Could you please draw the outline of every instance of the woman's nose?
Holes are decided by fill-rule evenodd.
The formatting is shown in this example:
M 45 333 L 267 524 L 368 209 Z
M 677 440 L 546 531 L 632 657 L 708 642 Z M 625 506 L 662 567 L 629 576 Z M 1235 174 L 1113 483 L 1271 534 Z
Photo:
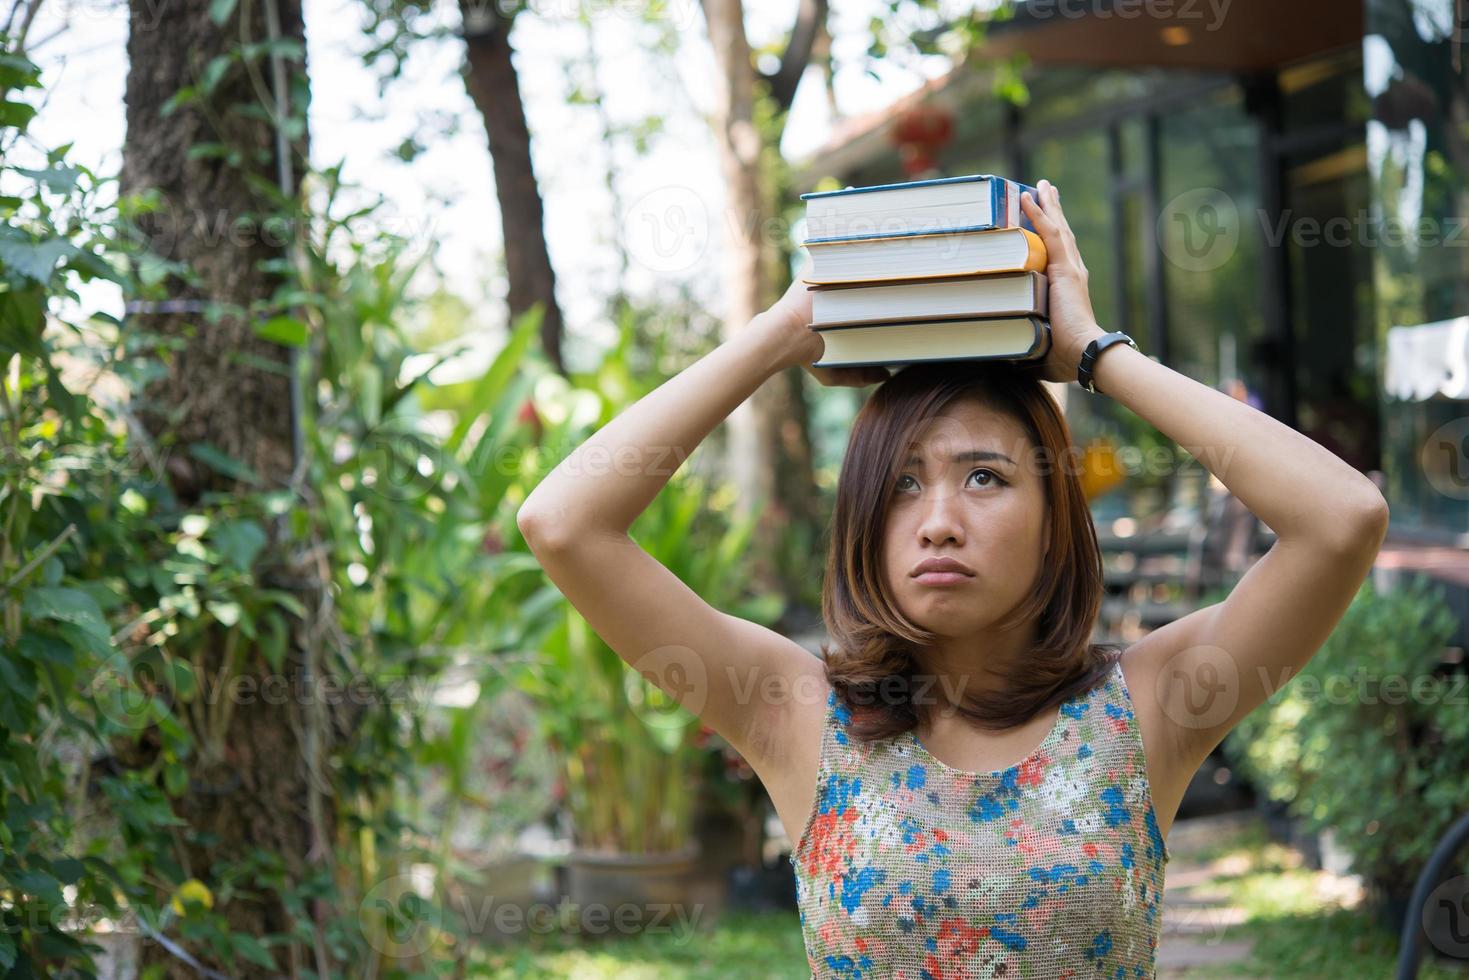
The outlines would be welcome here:
M 920 537 L 927 543 L 940 543 L 951 540 L 958 545 L 963 545 L 963 530 L 958 508 L 958 495 L 944 486 L 925 491 L 922 505 L 923 513 L 919 528 Z

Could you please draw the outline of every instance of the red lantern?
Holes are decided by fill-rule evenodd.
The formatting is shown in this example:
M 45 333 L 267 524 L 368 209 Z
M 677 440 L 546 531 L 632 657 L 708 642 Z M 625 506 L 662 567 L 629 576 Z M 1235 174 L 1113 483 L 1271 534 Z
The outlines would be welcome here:
M 953 115 L 949 110 L 933 105 L 919 105 L 900 114 L 895 121 L 891 133 L 891 141 L 898 149 L 902 166 L 907 174 L 915 177 L 937 168 L 937 153 L 952 140 L 953 132 Z

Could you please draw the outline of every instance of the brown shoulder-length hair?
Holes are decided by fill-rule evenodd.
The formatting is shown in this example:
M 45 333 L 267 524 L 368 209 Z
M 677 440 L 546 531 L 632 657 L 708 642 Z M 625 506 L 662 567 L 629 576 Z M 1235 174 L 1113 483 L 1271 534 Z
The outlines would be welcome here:
M 981 728 L 1001 731 L 1024 723 L 1043 710 L 1096 687 L 1120 656 L 1121 647 L 1090 643 L 1103 592 L 1102 562 L 1094 524 L 1081 485 L 1066 418 L 1042 383 L 1037 365 L 1002 360 L 917 363 L 903 368 L 877 388 L 855 417 L 838 481 L 823 588 L 822 613 L 831 642 L 822 644 L 827 680 L 851 712 L 850 732 L 863 739 L 881 739 L 914 729 L 923 714 L 939 704 L 941 691 L 933 678 L 920 676 L 919 652 L 937 637 L 901 614 L 884 575 L 883 551 L 888 511 L 902 464 L 924 424 L 957 399 L 969 398 L 1017 420 L 1032 444 L 1025 463 L 1041 474 L 1050 513 L 1048 550 L 1032 591 L 996 627 L 1013 629 L 1038 616 L 1033 656 L 1007 671 L 999 691 L 970 693 L 955 708 Z

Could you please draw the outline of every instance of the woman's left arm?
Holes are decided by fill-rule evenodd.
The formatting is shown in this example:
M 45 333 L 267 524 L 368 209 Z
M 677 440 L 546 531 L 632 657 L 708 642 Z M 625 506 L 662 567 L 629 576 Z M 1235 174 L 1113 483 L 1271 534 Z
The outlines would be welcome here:
M 1134 412 L 1193 455 L 1278 536 L 1276 542 L 1242 577 L 1225 599 L 1156 629 L 1128 648 L 1129 672 L 1136 666 L 1142 694 L 1150 690 L 1174 755 L 1191 774 L 1230 729 L 1299 671 L 1327 639 L 1369 573 L 1388 528 L 1388 505 L 1370 479 L 1311 439 L 1240 400 L 1187 377 L 1125 345 L 1112 345 L 1099 357 L 1092 371 L 1096 389 Z M 1085 270 L 1053 184 L 1039 182 L 1040 206 L 1024 194 L 1022 205 L 1047 245 L 1054 363 L 1045 365 L 1048 380 L 1073 380 L 1082 349 L 1103 332 L 1091 312 Z

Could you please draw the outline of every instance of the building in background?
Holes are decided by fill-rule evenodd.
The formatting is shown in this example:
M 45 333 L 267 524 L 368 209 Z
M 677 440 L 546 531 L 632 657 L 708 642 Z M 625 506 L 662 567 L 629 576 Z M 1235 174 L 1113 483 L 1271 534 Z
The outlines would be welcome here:
M 822 149 L 798 164 L 798 190 L 985 172 L 1057 183 L 1090 272 L 1093 304 L 1103 327 L 1131 332 L 1146 353 L 1202 382 L 1247 399 L 1380 480 L 1393 513 L 1388 562 L 1469 566 L 1469 412 L 1469 362 L 1469 263 L 1469 102 L 1462 45 L 1467 12 L 1457 0 L 1240 0 L 1226 4 L 1108 0 L 1034 0 L 1019 5 L 1013 19 L 992 26 L 985 44 L 968 63 L 882 111 L 844 121 Z M 1070 390 L 1066 410 L 1077 436 L 1125 423 L 1111 400 Z M 993 93 L 993 59 L 1025 51 L 1029 103 L 1016 107 Z

